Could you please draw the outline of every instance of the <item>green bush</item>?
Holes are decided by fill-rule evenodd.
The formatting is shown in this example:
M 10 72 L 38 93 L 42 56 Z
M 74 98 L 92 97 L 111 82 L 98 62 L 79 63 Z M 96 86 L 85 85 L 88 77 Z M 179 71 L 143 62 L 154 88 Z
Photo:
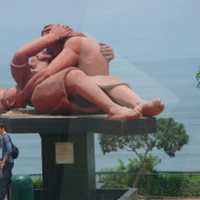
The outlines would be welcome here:
M 35 176 L 37 177 L 32 177 L 33 184 L 33 188 L 36 189 L 42 189 L 43 187 L 43 181 L 41 176 Z
M 200 174 L 198 175 L 191 176 L 187 175 L 182 175 L 168 174 L 164 175 L 162 174 L 156 173 L 152 175 L 145 175 L 141 176 L 141 177 L 138 184 L 138 194 L 144 195 L 167 196 L 200 196 Z M 133 177 L 133 176 L 129 174 L 117 176 L 118 175 L 111 174 L 113 175 L 105 175 L 104 179 L 106 188 L 107 187 L 123 187 L 123 188 L 132 186 L 129 181 L 131 176 Z
M 165 175 L 161 175 L 157 174 L 157 175 L 152 176 L 151 180 L 146 180 L 146 186 L 144 185 L 141 189 L 141 191 L 139 187 L 139 191 L 150 195 L 165 196 L 183 196 L 184 186 L 187 185 L 188 179 L 187 177 L 178 175 L 171 175 L 169 174 Z
M 200 70 L 196 75 L 196 76 L 197 82 L 198 80 L 197 86 L 200 87 Z
M 105 176 L 101 176 L 100 182 L 104 182 L 105 185 L 104 186 L 110 188 L 108 187 L 123 188 L 129 187 L 134 185 L 134 181 L 138 175 L 138 171 L 141 173 L 139 177 L 139 185 L 147 183 L 146 182 L 146 176 L 143 176 L 143 174 L 152 173 L 156 173 L 154 169 L 157 164 L 158 162 L 159 164 L 159 159 L 156 157 L 150 154 L 145 158 L 141 158 L 143 161 L 144 162 L 140 162 L 142 161 L 136 158 L 134 159 L 129 159 L 129 161 L 127 165 L 124 164 L 122 160 L 121 162 L 119 159 L 119 164 L 115 169 L 111 169 L 113 173 L 107 174 Z M 141 170 L 142 168 L 142 172 Z
M 173 173 L 160 173 L 153 170 L 153 169 L 153 165 L 147 165 L 152 167 L 146 168 L 145 169 L 143 174 L 141 174 L 137 185 L 138 190 L 138 194 L 144 195 L 167 196 L 200 196 L 200 174 L 185 174 L 181 173 L 177 174 Z M 104 183 L 104 188 L 125 188 L 133 186 L 134 180 L 137 175 L 138 167 L 138 163 L 133 160 L 129 160 L 128 166 L 124 164 L 121 160 L 119 165 L 116 169 L 112 170 L 112 173 L 107 173 L 101 176 L 100 181 Z

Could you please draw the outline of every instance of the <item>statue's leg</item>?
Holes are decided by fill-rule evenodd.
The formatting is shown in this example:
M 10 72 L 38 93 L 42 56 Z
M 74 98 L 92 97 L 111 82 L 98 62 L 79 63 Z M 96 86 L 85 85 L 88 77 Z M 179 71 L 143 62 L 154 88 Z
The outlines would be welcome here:
M 105 90 L 112 99 L 120 104 L 120 105 L 130 107 L 128 108 L 133 108 L 133 109 L 138 111 L 141 112 L 141 115 L 146 116 L 154 116 L 160 114 L 164 109 L 164 105 L 161 101 L 160 99 L 149 100 L 149 101 L 143 99 L 136 93 L 125 84 L 119 84 L 114 86 L 110 88 L 105 88 Z
M 141 112 L 142 115 L 147 116 L 152 116 L 157 115 L 164 110 L 164 104 L 158 99 L 147 101 L 145 100 L 141 97 L 132 89 L 126 84 L 123 82 L 114 77 L 110 76 L 95 76 L 90 78 L 93 79 L 114 101 L 123 106 L 134 109 Z
M 115 102 L 99 87 L 97 83 L 83 72 L 79 70 L 72 70 L 65 78 L 65 82 L 66 90 L 68 94 L 70 99 L 75 95 L 80 95 L 81 97 L 94 104 L 99 108 L 106 113 L 108 113 L 110 119 L 132 119 L 139 118 L 140 114 L 140 113 L 135 110 L 128 108 L 124 106 L 120 106 L 119 104 Z
M 76 68 L 72 68 L 70 69 L 66 69 L 52 76 L 44 81 L 36 87 L 33 93 L 32 98 L 32 103 L 38 113 L 43 113 L 58 114 L 77 113 L 75 102 L 71 102 L 71 100 L 74 95 L 78 95 L 92 103 L 98 108 L 104 112 L 107 113 L 110 119 L 134 119 L 139 117 L 139 113 L 128 108 L 121 106 L 115 102 L 92 80 L 85 73 L 81 71 Z
M 125 105 L 126 106 L 134 109 L 135 110 L 140 111 L 143 116 L 154 116 L 159 114 L 164 110 L 164 106 L 163 101 L 162 103 L 160 99 L 148 100 L 150 101 L 145 100 L 138 95 L 135 91 L 131 89 L 128 85 L 124 84 L 120 84 L 113 86 L 113 88 L 107 88 L 105 89 L 108 94 L 113 100 L 117 102 L 121 105 Z
M 51 114 L 58 114 L 56 113 L 63 114 L 67 114 L 71 112 L 71 108 L 66 91 L 64 83 L 64 79 L 65 75 L 76 68 L 72 67 L 69 68 L 64 70 L 53 75 L 45 80 L 35 87 L 34 91 L 33 92 L 31 100 L 32 104 L 35 108 L 38 113 Z

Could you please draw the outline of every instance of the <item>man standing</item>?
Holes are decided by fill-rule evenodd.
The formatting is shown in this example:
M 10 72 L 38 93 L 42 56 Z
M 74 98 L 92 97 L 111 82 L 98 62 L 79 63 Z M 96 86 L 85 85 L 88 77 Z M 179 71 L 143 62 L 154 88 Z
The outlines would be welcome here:
M 2 157 L 0 161 L 0 169 L 1 173 L 0 178 L 0 200 L 4 200 L 4 199 L 7 193 L 7 197 L 9 194 L 9 188 L 11 183 L 12 171 L 14 165 L 14 161 L 11 155 L 12 151 L 12 143 L 11 139 L 5 130 L 5 127 L 0 124 L 0 135 L 2 139 Z

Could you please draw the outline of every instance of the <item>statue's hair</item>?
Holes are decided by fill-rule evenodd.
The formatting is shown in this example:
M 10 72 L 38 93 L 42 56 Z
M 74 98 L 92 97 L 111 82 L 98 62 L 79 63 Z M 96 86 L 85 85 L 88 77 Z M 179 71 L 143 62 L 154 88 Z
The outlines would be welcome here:
M 51 29 L 53 25 L 54 24 L 47 24 L 49 25 L 45 25 L 42 30 L 41 33 L 41 35 L 44 35 L 45 32 L 49 32 Z

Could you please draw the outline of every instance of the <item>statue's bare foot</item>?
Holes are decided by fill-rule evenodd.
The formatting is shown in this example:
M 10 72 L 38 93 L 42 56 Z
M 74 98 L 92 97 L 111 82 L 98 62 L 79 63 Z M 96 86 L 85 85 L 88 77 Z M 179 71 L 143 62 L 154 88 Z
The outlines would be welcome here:
M 117 107 L 113 108 L 112 108 L 109 113 L 108 116 L 109 119 L 116 120 L 125 120 L 138 119 L 142 117 L 142 113 L 141 115 L 142 110 L 141 107 L 137 107 L 134 109 L 129 108 L 120 106 Z
M 141 107 L 143 116 L 154 116 L 159 114 L 163 111 L 165 106 L 164 105 L 161 101 L 162 100 L 157 99 L 155 100 L 149 101 L 145 101 L 145 102 L 138 105 L 137 108 L 138 106 Z

